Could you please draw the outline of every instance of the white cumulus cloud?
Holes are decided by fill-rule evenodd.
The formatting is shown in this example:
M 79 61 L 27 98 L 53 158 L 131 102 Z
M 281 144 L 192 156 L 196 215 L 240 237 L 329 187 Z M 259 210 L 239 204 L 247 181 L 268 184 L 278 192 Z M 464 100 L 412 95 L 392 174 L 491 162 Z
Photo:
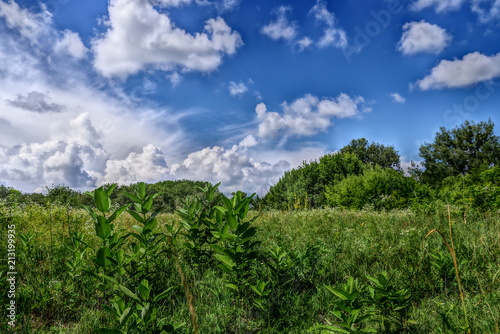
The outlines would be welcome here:
M 287 16 L 287 13 L 292 11 L 291 7 L 281 6 L 276 11 L 276 19 L 268 24 L 262 27 L 261 32 L 269 37 L 274 40 L 282 39 L 290 41 L 290 40 L 294 39 L 297 33 L 296 31 L 297 27 L 295 22 L 290 22 Z
M 69 30 L 65 30 L 61 39 L 56 43 L 54 48 L 56 52 L 65 52 L 70 55 L 76 59 L 80 59 L 84 58 L 88 50 L 83 43 L 80 38 L 78 34 Z
M 398 44 L 398 48 L 403 54 L 410 55 L 418 53 L 426 53 L 437 54 L 444 50 L 444 48 L 448 46 L 452 39 L 452 37 L 442 28 L 437 25 L 429 23 L 423 20 L 419 22 L 412 22 L 406 23 L 403 27 L 403 33 L 401 39 Z
M 299 164 L 306 159 L 320 157 L 327 149 L 303 142 L 303 147 L 292 150 L 264 146 L 261 135 L 267 135 L 265 128 L 273 114 L 265 110 L 253 133 L 246 128 L 236 145 L 204 147 L 195 147 L 180 121 L 187 113 L 172 110 L 129 95 L 117 85 L 109 86 L 107 81 L 95 77 L 83 63 L 73 60 L 84 58 L 88 52 L 76 32 L 56 30 L 50 14 L 43 7 L 39 14 L 20 7 L 13 1 L 0 1 L 0 28 L 2 32 L 0 49 L 0 183 L 25 191 L 31 191 L 55 184 L 65 185 L 80 190 L 87 190 L 106 182 L 130 183 L 139 181 L 154 182 L 159 180 L 185 178 L 223 183 L 221 189 L 225 192 L 240 190 L 262 194 L 283 175 L 284 171 Z M 229 28 L 221 18 L 207 21 L 205 31 L 191 35 L 176 27 L 165 12 L 160 13 L 151 4 L 168 7 L 187 5 L 194 1 L 171 0 L 145 1 L 111 0 L 108 30 L 94 41 L 91 52 L 95 52 L 99 45 L 117 49 L 104 57 L 97 59 L 111 63 L 108 76 L 126 76 L 131 69 L 152 66 L 163 69 L 174 68 L 166 75 L 175 86 L 182 79 L 180 74 L 189 70 L 215 69 L 225 55 L 233 54 L 241 44 L 241 37 Z M 307 95 L 290 103 L 284 103 L 280 114 L 276 113 L 279 123 L 284 121 L 284 125 L 277 128 L 275 134 L 300 135 L 315 133 L 327 129 L 333 118 L 354 117 L 364 111 L 363 99 L 342 94 L 338 97 L 319 99 Z M 144 86 L 153 90 L 156 83 L 145 78 Z M 225 4 L 237 4 L 229 0 Z
M 76 189 L 87 189 L 95 185 L 95 178 L 109 156 L 102 147 L 97 139 L 101 136 L 90 121 L 88 113 L 84 113 L 68 124 L 70 135 L 63 140 L 55 138 L 39 143 L 25 143 L 10 149 L 2 148 L 3 154 L 0 154 L 0 180 L 7 180 L 13 185 L 22 189 L 34 189 L 41 186 L 56 185 L 66 185 Z
M 265 193 L 271 185 L 275 184 L 283 174 L 284 171 L 290 168 L 290 164 L 286 161 L 282 160 L 272 164 L 264 162 L 258 162 L 253 159 L 244 153 L 241 149 L 247 147 L 241 145 L 235 145 L 230 149 L 216 146 L 212 147 L 208 147 L 196 152 L 189 154 L 187 158 L 180 164 L 173 165 L 171 170 L 174 177 L 179 179 L 186 178 L 194 180 L 201 180 L 208 181 L 213 183 L 222 182 L 221 187 L 223 191 L 228 193 L 243 189 L 252 192 L 256 192 L 261 195 Z M 246 139 L 247 143 L 253 139 Z
M 318 133 L 324 131 L 332 125 L 332 118 L 349 118 L 358 116 L 370 110 L 365 105 L 365 101 L 363 97 L 356 97 L 352 98 L 348 95 L 343 93 L 336 98 L 326 98 L 320 99 L 312 95 L 307 94 L 303 97 L 296 100 L 289 104 L 285 102 L 282 105 L 283 113 L 272 112 L 268 111 L 266 105 L 263 103 L 258 104 L 256 108 L 257 119 L 259 123 L 258 128 L 258 136 L 262 138 L 271 138 L 280 135 L 310 136 Z
M 450 60 L 441 60 L 438 65 L 432 69 L 430 74 L 417 82 L 416 84 L 420 89 L 424 90 L 446 88 L 466 87 L 482 81 L 491 80 L 500 76 L 500 53 L 492 56 L 488 56 L 478 52 L 474 52 L 464 56 L 462 59 Z
M 129 184 L 139 182 L 155 183 L 167 179 L 169 175 L 169 170 L 163 153 L 161 149 L 151 144 L 149 144 L 143 148 L 142 153 L 131 152 L 124 160 L 112 159 L 107 160 L 103 180 L 99 183 L 110 183 Z
M 93 49 L 95 56 L 94 67 L 103 75 L 109 77 L 115 76 L 124 77 L 138 72 L 149 66 L 168 71 L 172 71 L 178 68 L 206 72 L 213 71 L 221 65 L 224 55 L 230 55 L 235 54 L 237 48 L 243 44 L 240 35 L 229 27 L 222 18 L 209 19 L 205 24 L 204 31 L 193 35 L 177 27 L 167 14 L 158 12 L 148 1 L 120 0 L 112 0 L 108 8 L 109 14 L 108 29 L 104 35 L 93 41 Z

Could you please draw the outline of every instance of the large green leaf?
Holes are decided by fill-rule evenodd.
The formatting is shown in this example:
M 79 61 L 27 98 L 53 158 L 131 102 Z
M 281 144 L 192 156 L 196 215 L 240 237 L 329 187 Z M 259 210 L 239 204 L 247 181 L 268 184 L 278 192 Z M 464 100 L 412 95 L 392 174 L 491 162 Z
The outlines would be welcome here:
M 209 246 L 214 250 L 219 253 L 222 254 L 226 255 L 226 250 L 219 246 L 215 244 L 210 244 Z
M 110 210 L 111 206 L 111 200 L 102 187 L 94 190 L 94 201 L 98 210 L 103 213 L 107 212 Z
M 220 225 L 222 224 L 223 214 L 225 211 L 225 209 L 223 210 L 218 209 L 218 207 L 216 207 L 215 216 L 217 224 Z
M 248 201 L 249 202 L 247 198 L 245 198 L 245 199 L 241 201 L 241 202 L 237 204 L 233 211 L 234 211 L 235 214 L 239 214 L 240 212 L 244 207 L 244 206 L 248 205 Z
M 229 256 L 221 254 L 215 254 L 215 257 L 220 261 L 227 267 L 232 269 L 236 264 L 233 259 L 232 260 Z
M 246 222 L 244 223 L 239 225 L 235 232 L 236 235 L 240 235 L 246 231 L 249 227 L 251 223 L 252 222 Z
M 144 226 L 144 230 L 147 230 L 152 231 L 156 228 L 157 222 L 158 221 L 154 218 L 150 219 L 148 218 Z
M 102 274 L 100 274 L 99 277 L 103 278 L 108 281 L 115 284 L 118 284 L 118 282 L 115 278 Z M 119 302 L 119 297 L 113 302 Z
M 122 206 L 113 212 L 113 213 L 108 219 L 109 222 L 111 223 L 113 221 L 122 213 L 131 205 L 129 204 Z
M 104 309 L 105 310 L 109 313 L 116 318 L 120 317 L 119 316 L 119 315 L 116 310 L 106 305 L 102 305 L 102 306 Z
M 141 242 L 141 244 L 145 245 L 147 241 L 142 235 L 134 233 L 132 233 L 131 236 L 136 238 L 137 239 Z
M 95 212 L 89 207 L 85 205 L 82 205 L 82 206 L 87 213 L 95 220 L 97 219 L 97 216 Z
M 97 221 L 95 225 L 95 228 L 97 236 L 103 240 L 105 240 L 110 236 L 112 229 L 111 230 L 111 225 L 105 217 L 103 216 L 97 215 L 99 216 L 96 216 Z
M 141 302 L 141 299 L 135 294 L 130 290 L 124 286 L 123 285 L 119 285 L 118 288 L 126 295 L 136 301 Z
M 139 293 L 139 294 L 143 300 L 148 300 L 149 298 L 150 293 L 149 282 L 146 280 L 142 280 L 141 283 L 137 289 Z
M 97 252 L 96 259 L 96 263 L 100 266 L 104 268 L 110 264 L 108 257 L 112 255 L 111 254 L 110 249 L 106 247 L 101 247 Z
M 141 312 L 141 319 L 146 323 L 148 323 L 150 319 L 152 309 L 150 304 L 148 303 L 146 303 L 143 308 Z
M 175 289 L 177 287 L 171 287 L 154 297 L 153 302 L 157 302 L 167 297 L 171 292 L 171 291 Z
M 105 191 L 107 196 L 110 197 L 115 188 L 116 188 L 117 184 L 111 184 Z
M 144 199 L 146 196 L 146 187 L 144 182 L 140 182 L 137 186 L 137 194 L 139 198 Z
M 125 324 L 130 317 L 133 313 L 131 312 L 132 308 L 131 307 L 127 307 L 121 315 L 119 321 L 120 325 L 121 325 Z
M 236 230 L 238 226 L 237 220 L 235 215 L 232 212 L 228 211 L 226 213 L 226 220 L 232 230 Z
M 349 293 L 342 290 L 333 288 L 328 286 L 326 286 L 326 289 L 335 295 L 343 300 L 350 300 L 350 295 Z
M 134 194 L 128 192 L 124 192 L 123 195 L 124 195 L 130 199 L 134 202 L 138 203 L 142 203 L 142 200 Z
M 144 229 L 143 227 L 137 225 L 133 225 L 132 228 L 140 234 L 142 234 L 142 233 Z
M 145 213 L 152 209 L 153 201 L 154 197 L 152 196 L 148 196 L 144 203 L 142 203 L 142 212 Z
M 232 201 L 225 197 L 222 197 L 222 199 L 227 210 L 232 211 L 233 207 Z
M 145 223 L 145 219 L 136 212 L 131 210 L 127 210 L 128 213 L 137 221 L 143 224 Z

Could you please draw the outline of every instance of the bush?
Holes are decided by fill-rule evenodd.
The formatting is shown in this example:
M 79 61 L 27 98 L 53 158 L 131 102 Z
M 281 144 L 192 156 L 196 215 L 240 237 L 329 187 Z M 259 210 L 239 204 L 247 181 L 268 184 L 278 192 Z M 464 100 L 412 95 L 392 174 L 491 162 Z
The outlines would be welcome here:
M 438 192 L 437 197 L 444 202 L 458 206 L 462 208 L 472 207 L 484 210 L 495 210 L 500 209 L 500 167 L 496 166 L 485 170 L 476 175 L 472 174 L 468 174 L 464 176 L 450 176 L 443 180 L 443 185 Z
M 361 209 L 366 206 L 371 206 L 377 210 L 383 209 L 388 210 L 400 208 L 406 208 L 410 206 L 412 202 L 419 198 L 427 196 L 425 189 L 419 185 L 417 181 L 412 178 L 406 177 L 400 172 L 392 169 L 385 169 L 378 167 L 374 167 L 365 171 L 362 175 L 352 175 L 332 186 L 327 186 L 326 194 L 327 204 L 334 206 L 339 206 L 354 209 Z

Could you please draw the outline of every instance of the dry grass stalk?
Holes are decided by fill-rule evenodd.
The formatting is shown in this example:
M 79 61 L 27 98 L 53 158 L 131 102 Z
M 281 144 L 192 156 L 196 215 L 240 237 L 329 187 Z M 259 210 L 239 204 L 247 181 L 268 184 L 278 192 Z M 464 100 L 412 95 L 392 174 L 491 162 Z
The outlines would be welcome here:
M 466 307 L 465 302 L 465 295 L 464 290 L 461 283 L 459 272 L 458 263 L 454 246 L 453 237 L 451 217 L 450 211 L 450 207 L 448 205 L 448 216 L 449 228 L 450 244 L 446 239 L 443 233 L 438 229 L 434 229 L 428 232 L 425 238 L 429 237 L 432 234 L 436 232 L 441 236 L 443 241 L 451 255 L 453 260 L 453 263 L 458 284 L 461 301 L 465 319 L 468 330 L 468 333 L 470 333 L 470 329 Z

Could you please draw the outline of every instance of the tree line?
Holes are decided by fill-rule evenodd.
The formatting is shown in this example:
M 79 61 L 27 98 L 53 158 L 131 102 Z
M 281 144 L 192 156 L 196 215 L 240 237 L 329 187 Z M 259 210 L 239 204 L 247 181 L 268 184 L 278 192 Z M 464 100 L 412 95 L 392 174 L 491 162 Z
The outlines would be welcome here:
M 483 209 L 500 209 L 500 138 L 494 134 L 494 122 L 489 121 L 477 123 L 467 121 L 452 129 L 440 128 L 432 143 L 423 143 L 418 152 L 422 159 L 420 163 L 412 162 L 408 168 L 402 169 L 400 156 L 393 146 L 386 146 L 374 142 L 370 143 L 365 138 L 355 139 L 337 152 L 325 155 L 317 161 L 304 162 L 301 166 L 286 172 L 276 185 L 272 186 L 262 201 L 262 206 L 280 209 L 296 209 L 326 207 L 343 207 L 353 209 L 371 208 L 376 209 L 394 209 L 423 206 L 438 202 L 461 206 L 468 206 Z
M 323 156 L 317 160 L 305 162 L 300 166 L 285 173 L 264 197 L 255 197 L 252 201 L 252 207 L 260 209 L 270 208 L 284 210 L 329 207 L 342 207 L 352 209 L 372 208 L 378 210 L 386 210 L 424 206 L 439 202 L 461 206 L 475 207 L 481 209 L 500 209 L 500 137 L 495 135 L 493 121 L 489 121 L 476 123 L 467 121 L 452 129 L 440 128 L 432 143 L 423 143 L 418 151 L 422 160 L 418 163 L 412 162 L 410 167 L 403 168 L 400 155 L 394 147 L 371 142 L 364 138 L 355 139 L 338 151 Z M 52 203 L 73 206 L 89 205 L 92 201 L 91 197 L 62 185 L 48 187 L 46 194 L 35 193 L 26 194 L 0 184 L 0 197 L 11 203 L 37 203 L 41 205 Z M 199 196 L 208 183 L 199 181 L 178 180 L 176 181 L 162 181 L 148 186 L 148 192 L 158 193 L 154 209 L 165 212 L 174 212 L 186 198 Z M 114 193 L 113 201 L 122 206 L 128 199 L 123 194 L 135 188 L 136 184 L 119 186 Z
M 63 185 L 55 185 L 46 188 L 46 193 L 24 193 L 12 188 L 0 184 L 0 199 L 2 198 L 11 204 L 32 203 L 45 206 L 51 203 L 75 207 L 90 206 L 93 202 L 93 198 L 86 193 L 80 192 Z M 196 197 L 203 193 L 202 189 L 210 184 L 207 182 L 187 180 L 178 180 L 172 181 L 168 180 L 148 185 L 148 194 L 158 194 L 155 199 L 153 210 L 164 212 L 174 212 L 178 207 L 182 206 L 182 202 L 191 197 Z M 125 205 L 129 200 L 125 194 L 131 192 L 138 184 L 118 185 L 111 198 L 117 205 Z

